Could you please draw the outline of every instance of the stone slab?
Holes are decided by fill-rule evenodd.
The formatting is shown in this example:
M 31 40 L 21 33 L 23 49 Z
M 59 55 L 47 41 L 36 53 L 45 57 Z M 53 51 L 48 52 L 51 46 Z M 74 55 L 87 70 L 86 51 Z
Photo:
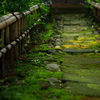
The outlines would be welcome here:
M 66 37 L 70 36 L 74 37 L 75 36 L 80 36 L 80 34 L 72 34 L 68 33 L 70 34 L 62 34 L 62 37 Z
M 62 78 L 62 80 L 69 82 L 70 82 L 74 83 L 72 82 L 79 83 L 85 83 L 96 84 L 100 84 L 100 77 L 96 77 L 88 76 L 81 76 L 73 74 L 71 74 L 63 73 Z
M 82 49 L 64 49 L 63 51 L 67 53 L 97 53 L 98 52 L 99 54 L 100 50 L 94 50 Z
M 100 64 L 100 58 L 97 57 L 96 59 L 96 57 L 94 58 L 80 57 L 76 57 L 72 58 L 66 58 L 65 57 L 64 62 L 68 63 L 79 64 L 85 64 L 83 65 L 90 64 Z
M 81 95 L 92 96 L 100 96 L 100 84 L 96 84 L 82 83 L 75 83 L 67 82 L 66 85 L 66 91 L 77 95 Z M 88 99 L 91 100 L 97 100 L 95 99 Z
M 77 95 L 79 94 L 80 95 L 97 96 L 100 96 L 100 57 L 84 56 L 77 56 L 71 55 L 73 56 L 65 55 L 65 56 L 63 60 L 62 66 L 65 66 L 61 68 L 63 73 L 62 76 L 62 80 L 66 81 L 65 85 L 66 91 Z M 92 37 L 96 37 L 93 34 L 93 30 L 95 30 L 88 27 L 86 21 L 83 19 L 80 18 L 83 16 L 73 14 L 75 15 L 69 14 L 71 15 L 66 15 L 64 21 L 64 29 L 62 35 L 62 39 L 63 43 L 61 44 L 68 44 L 77 45 L 75 44 L 74 44 L 74 40 L 81 44 L 81 42 L 84 42 L 86 44 L 90 42 L 88 41 L 95 41 L 95 38 L 90 38 Z M 100 50 L 94 50 L 96 49 L 91 50 L 85 49 L 63 49 L 64 52 L 72 54 L 83 53 L 94 53 L 95 56 L 95 53 L 100 52 Z M 79 40 L 81 41 L 78 41 Z
M 100 70 L 98 69 L 93 69 L 95 68 L 90 69 L 86 69 L 72 68 L 68 68 L 70 67 L 62 69 L 63 73 L 67 74 L 71 74 L 75 75 L 84 76 L 89 77 L 87 76 L 95 77 L 99 77 L 100 79 Z
M 70 24 L 76 24 L 84 26 L 87 26 L 87 24 L 85 20 L 72 20 L 71 19 Z
M 75 25 L 71 26 L 64 26 L 64 31 L 71 32 L 78 32 L 82 31 L 86 31 L 90 28 L 88 26 L 84 26 Z
M 64 25 L 70 25 L 70 21 L 64 21 Z

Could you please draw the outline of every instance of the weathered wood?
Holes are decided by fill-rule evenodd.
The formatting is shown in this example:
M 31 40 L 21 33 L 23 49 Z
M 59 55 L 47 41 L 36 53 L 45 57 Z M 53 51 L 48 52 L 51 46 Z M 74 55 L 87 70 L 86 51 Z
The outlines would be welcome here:
M 2 47 L 4 47 L 5 40 L 4 39 L 5 29 L 2 29 L 0 33 L 1 35 L 1 40 L 2 38 L 1 43 Z
M 97 23 L 100 25 L 100 4 L 95 2 L 93 2 L 89 3 L 93 6 L 93 9 L 90 10 L 93 10 L 93 14 L 95 18 Z
M 0 29 L 1 29 L 17 21 L 17 19 L 19 19 L 23 17 L 23 15 L 21 13 L 17 12 L 18 13 L 14 13 L 15 16 L 12 15 L 14 14 L 11 14 L 4 16 L 0 18 Z M 36 5 L 32 7 L 29 9 L 32 11 L 34 11 L 39 8 L 38 5 Z M 27 15 L 31 13 L 30 11 L 27 11 L 22 13 L 25 15 Z
M 18 34 L 20 37 L 21 33 L 21 18 L 18 22 Z M 18 45 L 18 54 L 19 56 L 22 52 L 21 47 L 21 42 L 19 42 Z
M 1 68 L 0 66 L 1 70 L 1 78 L 5 78 L 6 74 L 6 70 L 5 66 L 6 68 L 5 63 L 5 56 L 2 56 L 1 61 Z
M 77 4 L 84 3 L 84 0 L 52 0 L 53 4 Z
M 5 64 L 6 70 L 5 68 L 6 72 L 7 73 L 8 73 L 10 69 L 10 60 L 9 62 L 10 56 L 10 52 L 8 50 L 5 55 Z
M 12 15 L 11 13 L 0 18 L 0 39 L 3 39 L 0 41 L 3 46 L 1 47 L 0 48 L 1 49 L 0 52 L 0 77 L 3 78 L 6 76 L 10 69 L 14 67 L 15 62 L 18 57 L 18 56 L 22 54 L 22 49 L 25 43 L 25 40 L 23 39 L 27 39 L 29 33 L 32 28 L 26 25 L 26 23 L 29 21 L 26 19 L 26 15 L 33 15 L 35 11 L 36 12 L 38 13 L 40 9 L 38 8 L 41 8 L 37 5 L 36 5 L 32 7 L 31 6 L 30 11 L 22 12 L 24 13 L 14 12 Z M 33 25 L 33 27 L 37 25 L 35 22 Z M 33 18 L 29 18 L 33 21 L 35 19 Z M 39 19 L 38 21 L 40 21 Z
M 10 40 L 12 41 L 16 39 L 15 36 L 16 35 L 15 30 L 16 30 L 15 27 L 16 29 L 16 24 L 14 23 L 15 24 L 11 24 L 10 27 Z
M 6 40 L 5 41 L 6 45 L 10 43 L 10 30 L 8 25 L 5 30 L 6 32 L 5 36 Z
M 84 6 L 78 4 L 72 5 L 74 4 L 52 4 L 52 8 L 83 8 Z
M 13 47 L 12 49 L 11 47 L 10 54 L 10 60 L 9 61 L 11 68 L 14 68 L 15 58 L 15 47 Z
M 76 13 L 80 12 L 78 13 L 83 13 L 85 8 L 83 5 L 77 4 L 52 4 L 52 12 L 55 13 L 63 13 L 61 12 L 66 13 L 72 13 L 72 12 Z

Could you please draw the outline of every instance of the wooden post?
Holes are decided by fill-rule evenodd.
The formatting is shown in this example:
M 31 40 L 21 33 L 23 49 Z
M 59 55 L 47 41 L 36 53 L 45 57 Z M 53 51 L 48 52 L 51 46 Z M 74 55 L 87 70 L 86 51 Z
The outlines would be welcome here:
M 9 58 L 10 60 L 10 54 L 9 56 L 10 52 L 8 50 L 7 53 L 5 55 L 5 60 L 6 64 L 5 62 L 6 70 L 8 73 L 10 69 L 10 63 Z M 9 26 L 7 26 L 5 30 L 5 39 L 6 37 L 5 41 L 5 45 L 8 45 L 10 42 L 10 34 L 9 29 L 10 31 Z
M 5 56 L 2 56 L 1 61 L 1 77 L 2 79 L 5 78 L 6 74 L 5 61 Z
M 22 55 L 22 46 L 24 45 L 25 41 L 23 40 L 17 43 L 17 45 L 16 47 L 13 43 L 11 46 L 11 42 L 15 42 L 16 45 L 16 39 L 20 37 L 28 27 L 27 26 L 25 23 L 27 22 L 26 18 L 25 17 L 30 14 L 30 11 L 26 11 L 25 13 L 24 11 L 25 16 L 20 15 L 22 14 L 16 13 L 14 14 L 17 16 L 12 16 L 14 15 L 10 14 L 6 16 L 4 16 L 3 20 L 1 20 L 2 18 L 0 20 L 1 21 L 0 24 L 0 39 L 3 39 L 0 41 L 2 45 L 2 47 L 0 47 L 1 50 L 4 46 L 5 48 L 5 53 L 4 51 L 0 52 L 1 57 L 0 60 L 0 77 L 3 78 L 6 76 L 10 69 L 10 66 L 14 66 L 14 64 L 17 58 L 21 53 Z M 36 11 L 35 9 L 35 11 L 38 12 L 39 10 L 38 11 L 38 6 L 35 6 Z M 32 13 L 34 10 L 34 6 L 33 8 L 31 8 Z M 9 43 L 10 48 L 7 46 Z M 34 20 L 34 18 L 31 19 Z
M 3 55 L 1 59 L 1 67 L 0 65 L 1 71 L 1 78 L 4 78 L 5 76 L 6 70 L 5 66 L 6 68 L 5 63 L 5 56 Z M 3 28 L 0 33 L 1 33 L 1 39 L 2 39 L 1 43 L 3 46 L 4 48 L 4 43 L 5 43 L 4 39 L 4 35 L 5 31 Z
M 3 28 L 0 33 L 1 33 L 1 42 L 3 48 L 4 46 L 4 34 L 5 30 Z
M 19 18 L 18 23 L 18 36 L 22 35 L 21 34 L 21 27 L 20 29 L 21 25 L 21 20 Z M 21 53 L 21 42 L 19 42 L 18 45 L 18 55 L 22 54 Z
M 16 39 L 15 36 L 16 35 L 15 30 L 16 24 L 14 22 L 11 26 L 10 24 L 10 40 L 13 41 Z M 14 66 L 15 60 L 15 53 L 16 55 L 15 47 L 12 47 L 10 51 L 10 66 Z
M 15 29 L 15 33 L 14 31 L 15 37 L 16 40 L 18 37 L 18 26 L 17 21 L 15 24 L 14 22 Z M 18 53 L 18 50 L 15 45 L 14 49 L 15 47 L 15 60 L 17 60 L 18 55 L 17 51 Z
M 17 39 L 19 35 L 19 22 L 17 20 L 16 24 L 15 37 Z M 19 55 L 18 50 L 18 43 L 16 46 L 16 59 Z

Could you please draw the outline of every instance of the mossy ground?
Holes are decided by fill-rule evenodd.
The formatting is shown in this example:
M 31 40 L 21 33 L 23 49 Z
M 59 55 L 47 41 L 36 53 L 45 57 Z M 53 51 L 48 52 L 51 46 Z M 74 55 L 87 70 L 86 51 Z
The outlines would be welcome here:
M 27 50 L 26 49 L 26 54 L 21 56 L 17 62 L 16 61 L 15 67 L 9 74 L 9 76 L 2 80 L 0 80 L 0 100 L 37 100 L 57 100 L 55 99 L 64 100 L 79 100 L 79 97 L 81 96 L 72 95 L 74 94 L 67 93 L 65 88 L 63 88 L 63 83 L 61 82 L 62 78 L 62 72 L 50 71 L 46 70 L 45 68 L 46 64 L 44 62 L 46 61 L 51 62 L 55 62 L 59 64 L 62 60 L 63 62 L 63 57 L 64 53 L 60 54 L 61 53 L 56 53 L 56 55 L 47 54 L 46 50 L 47 51 L 51 49 L 48 48 L 48 41 L 51 36 L 53 36 L 53 24 L 55 23 L 49 23 L 46 27 L 46 29 L 45 34 L 42 34 L 43 41 L 39 42 L 38 45 L 32 46 L 31 42 L 28 41 L 28 50 L 31 50 L 27 52 Z M 48 81 L 47 78 L 51 78 L 52 77 L 57 78 L 59 81 L 60 82 L 55 85 L 55 84 Z M 51 57 L 53 57 L 53 59 L 48 59 Z M 59 58 L 61 59 L 58 59 Z
M 41 38 L 43 38 L 43 40 L 41 42 L 40 39 L 38 45 L 33 46 L 29 44 L 30 45 L 29 48 L 30 48 L 28 52 L 24 55 L 18 58 L 20 59 L 16 62 L 16 64 L 14 70 L 8 75 L 11 76 L 4 79 L 5 80 L 0 80 L 0 99 L 3 100 L 44 100 L 90 100 L 91 98 L 83 95 L 78 95 L 68 91 L 67 92 L 65 86 L 64 88 L 64 84 L 62 81 L 62 76 L 63 72 L 50 71 L 46 69 L 45 68 L 46 64 L 45 62 L 51 63 L 52 62 L 56 63 L 60 65 L 61 70 L 69 67 L 78 68 L 80 67 L 79 65 L 82 65 L 81 66 L 81 68 L 99 68 L 99 64 L 93 65 L 86 64 L 86 67 L 85 65 L 80 63 L 80 64 L 77 63 L 79 62 L 75 62 L 76 58 L 78 59 L 85 58 L 90 59 L 88 58 L 99 59 L 100 55 L 99 53 L 93 53 L 85 54 L 87 53 L 81 54 L 70 54 L 63 52 L 62 48 L 60 48 L 61 53 L 57 52 L 55 53 L 57 54 L 49 54 L 48 51 L 56 48 L 48 48 L 48 40 L 52 37 L 54 36 L 54 26 L 55 22 L 51 23 L 49 23 L 46 25 L 46 29 L 44 33 L 45 34 L 41 34 Z M 56 84 L 48 81 L 47 78 L 51 78 L 52 77 L 56 78 L 60 81 Z M 99 100 L 99 98 L 93 97 L 92 97 L 92 99 Z M 85 39 L 81 38 L 79 38 L 81 41 Z M 81 34 L 85 33 L 83 32 L 84 33 L 79 33 Z M 77 41 L 76 39 L 74 42 Z M 71 17 L 70 15 L 69 19 Z M 74 23 L 76 23 L 75 21 Z M 91 62 L 92 64 L 92 61 Z
M 53 72 L 47 70 L 43 67 L 45 66 L 44 61 L 48 61 L 48 57 L 52 56 L 53 55 L 48 55 L 45 53 L 40 53 L 42 52 L 34 53 L 33 50 L 30 54 L 26 55 L 25 54 L 25 58 L 21 60 L 16 62 L 16 67 L 14 69 L 13 76 L 12 76 L 0 81 L 1 86 L 0 87 L 0 99 L 3 100 L 12 100 L 10 99 L 17 100 L 53 100 L 57 99 L 62 100 L 79 100 L 79 96 L 76 96 L 72 94 L 68 93 L 67 93 L 65 88 L 63 88 L 63 85 L 61 81 L 62 72 L 57 72 L 53 71 Z M 46 79 L 51 77 L 55 77 L 55 78 L 59 79 L 59 83 L 55 86 L 55 84 L 51 83 Z M 58 58 L 59 54 L 58 54 L 54 56 L 53 56 L 55 61 L 56 60 L 58 64 L 60 62 L 55 58 Z

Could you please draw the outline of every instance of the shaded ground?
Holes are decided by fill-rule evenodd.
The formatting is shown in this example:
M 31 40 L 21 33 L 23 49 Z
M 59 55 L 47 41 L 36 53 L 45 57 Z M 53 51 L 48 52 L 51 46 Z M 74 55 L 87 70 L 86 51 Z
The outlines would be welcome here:
M 16 62 L 16 66 L 14 70 L 10 72 L 10 76 L 12 76 L 0 81 L 0 100 L 53 100 L 100 100 L 100 47 L 100 41 L 99 37 L 100 37 L 99 33 L 91 26 L 87 25 L 88 20 L 84 19 L 83 15 L 81 14 L 64 14 L 66 15 L 53 16 L 57 19 L 52 23 L 48 23 L 45 27 L 45 32 L 42 33 L 44 34 L 39 34 L 37 41 L 38 42 L 36 46 L 33 46 L 29 44 L 27 45 L 32 49 L 30 50 L 28 49 L 27 53 L 19 58 L 19 61 Z
M 92 26 L 88 26 L 87 24 L 87 20 L 84 20 L 81 18 L 82 19 L 78 18 L 82 16 L 81 15 L 77 15 L 73 17 L 73 15 L 67 15 L 64 21 L 64 30 L 62 34 L 63 40 L 63 47 L 67 48 L 71 48 L 86 49 L 84 48 L 90 49 L 94 49 L 93 47 L 97 45 L 99 42 L 100 44 L 100 40 L 99 38 L 100 36 L 97 31 L 92 28 Z
M 62 34 L 62 45 L 65 50 L 64 51 L 71 54 L 73 56 L 64 56 L 64 60 L 62 65 L 66 68 L 64 68 L 62 69 L 63 75 L 63 80 L 66 81 L 65 84 L 65 86 L 68 92 L 70 92 L 74 94 L 78 94 L 92 96 L 100 96 L 100 68 L 99 70 L 100 64 L 100 54 L 98 54 L 95 52 L 96 50 L 98 51 L 100 50 L 99 45 L 100 41 L 99 38 L 100 36 L 98 32 L 90 26 L 88 26 L 87 21 L 88 20 L 85 20 L 81 19 L 80 15 L 72 16 L 74 15 L 68 15 L 65 17 L 64 24 L 64 30 Z M 95 53 L 90 53 L 93 52 Z M 83 53 L 85 54 L 80 54 Z M 95 100 L 97 99 L 92 99 Z

